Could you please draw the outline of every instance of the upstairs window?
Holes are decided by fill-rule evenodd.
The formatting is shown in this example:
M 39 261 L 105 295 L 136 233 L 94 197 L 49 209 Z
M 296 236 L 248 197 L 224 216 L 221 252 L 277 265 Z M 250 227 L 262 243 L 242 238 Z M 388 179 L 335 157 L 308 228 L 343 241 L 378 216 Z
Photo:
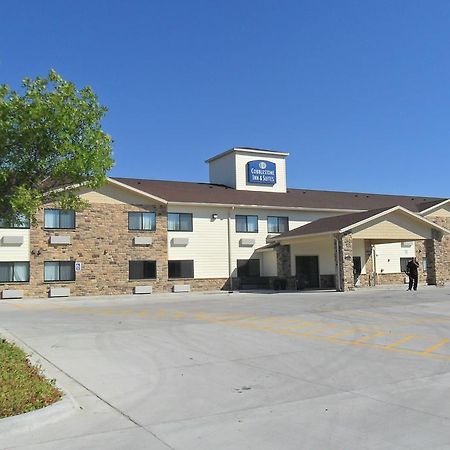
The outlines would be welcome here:
M 128 212 L 128 229 L 131 230 L 156 231 L 156 214 L 153 212 Z
M 250 259 L 248 260 L 237 260 L 237 273 L 238 277 L 260 277 L 260 259 Z
M 27 218 L 21 215 L 17 215 L 16 217 L 8 220 L 3 218 L 0 218 L 0 228 L 21 228 L 26 229 L 30 228 L 30 220 Z
M 235 216 L 236 226 L 236 232 L 255 233 L 259 232 L 258 231 L 258 216 L 254 215 L 237 215 Z
M 19 282 L 29 282 L 29 262 L 0 262 L 0 283 Z
M 48 262 L 44 262 L 44 282 L 55 281 L 75 281 L 75 261 L 54 261 Z
M 187 232 L 193 231 L 193 217 L 191 213 L 168 213 L 168 231 L 189 231 Z
M 289 231 L 289 221 L 288 217 L 282 217 L 268 216 L 267 221 L 268 233 L 283 233 Z
M 44 209 L 44 228 L 49 229 L 75 229 L 75 211 L 71 210 L 53 209 Z

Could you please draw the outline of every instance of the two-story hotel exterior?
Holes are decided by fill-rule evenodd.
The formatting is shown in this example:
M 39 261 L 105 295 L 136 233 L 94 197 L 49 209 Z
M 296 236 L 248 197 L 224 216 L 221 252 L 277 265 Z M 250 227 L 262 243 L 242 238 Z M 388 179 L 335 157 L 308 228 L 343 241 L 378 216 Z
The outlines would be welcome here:
M 80 195 L 91 203 L 88 208 L 80 212 L 58 210 L 51 205 L 44 205 L 38 214 L 38 227 L 16 229 L 13 224 L 0 230 L 0 290 L 3 298 L 145 293 L 178 290 L 201 290 L 255 288 L 286 288 L 290 289 L 331 288 L 343 291 L 358 286 L 403 282 L 405 275 L 402 270 L 411 256 L 417 255 L 420 265 L 420 281 L 438 285 L 450 280 L 450 199 L 320 191 L 286 188 L 286 153 L 246 148 L 234 148 L 208 160 L 211 183 L 199 183 L 121 178 L 109 178 L 107 184 L 96 191 L 83 190 Z

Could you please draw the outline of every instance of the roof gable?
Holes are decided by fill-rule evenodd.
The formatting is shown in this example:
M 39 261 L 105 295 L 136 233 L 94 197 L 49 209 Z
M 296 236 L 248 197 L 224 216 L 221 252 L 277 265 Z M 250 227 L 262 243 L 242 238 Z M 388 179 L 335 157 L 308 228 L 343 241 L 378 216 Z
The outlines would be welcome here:
M 270 239 L 270 241 L 281 241 L 299 237 L 326 234 L 343 233 L 353 231 L 357 231 L 361 238 L 369 238 L 367 233 L 362 233 L 362 230 L 369 228 L 370 226 L 384 221 L 389 216 L 393 214 L 400 214 L 406 216 L 408 220 L 420 225 L 415 227 L 416 233 L 416 237 L 410 236 L 411 239 L 429 238 L 428 234 L 424 233 L 423 229 L 435 229 L 446 234 L 450 233 L 450 231 L 408 210 L 400 206 L 396 206 L 391 208 L 384 208 L 366 211 L 361 213 L 347 214 L 319 219 L 310 223 Z M 403 224 L 394 224 L 400 228 Z M 378 233 L 383 233 L 383 230 L 377 230 Z M 399 236 L 391 236 L 395 239 Z M 390 233 L 385 231 L 385 235 Z

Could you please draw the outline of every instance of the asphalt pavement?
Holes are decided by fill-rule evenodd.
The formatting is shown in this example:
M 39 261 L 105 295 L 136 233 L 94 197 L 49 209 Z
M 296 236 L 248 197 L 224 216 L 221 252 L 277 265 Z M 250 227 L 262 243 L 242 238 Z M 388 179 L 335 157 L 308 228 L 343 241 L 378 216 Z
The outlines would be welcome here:
M 65 407 L 45 415 L 34 414 L 26 418 L 0 419 L 0 449 L 46 450 L 55 449 L 255 450 L 392 449 L 450 449 L 450 404 L 448 400 L 450 381 L 450 288 L 420 287 L 418 292 L 407 292 L 401 287 L 392 289 L 366 289 L 348 293 L 321 292 L 275 293 L 167 294 L 138 296 L 0 301 L 0 333 L 23 346 L 45 370 L 66 391 Z

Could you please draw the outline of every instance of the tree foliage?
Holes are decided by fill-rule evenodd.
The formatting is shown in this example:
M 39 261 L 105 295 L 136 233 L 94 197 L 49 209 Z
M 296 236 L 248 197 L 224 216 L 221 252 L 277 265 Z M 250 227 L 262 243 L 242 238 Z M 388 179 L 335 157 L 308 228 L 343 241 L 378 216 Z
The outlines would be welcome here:
M 37 208 L 41 205 L 50 202 L 54 202 L 64 209 L 80 209 L 84 202 L 78 197 L 77 192 L 80 186 L 99 188 L 106 180 L 106 174 L 113 166 L 111 137 L 101 130 L 101 121 L 108 109 L 99 104 L 97 96 L 89 86 L 79 89 L 71 82 L 65 80 L 52 69 L 46 78 L 23 79 L 21 93 L 16 92 L 6 85 L 0 85 L 0 217 L 12 220 L 25 216 L 34 219 Z

